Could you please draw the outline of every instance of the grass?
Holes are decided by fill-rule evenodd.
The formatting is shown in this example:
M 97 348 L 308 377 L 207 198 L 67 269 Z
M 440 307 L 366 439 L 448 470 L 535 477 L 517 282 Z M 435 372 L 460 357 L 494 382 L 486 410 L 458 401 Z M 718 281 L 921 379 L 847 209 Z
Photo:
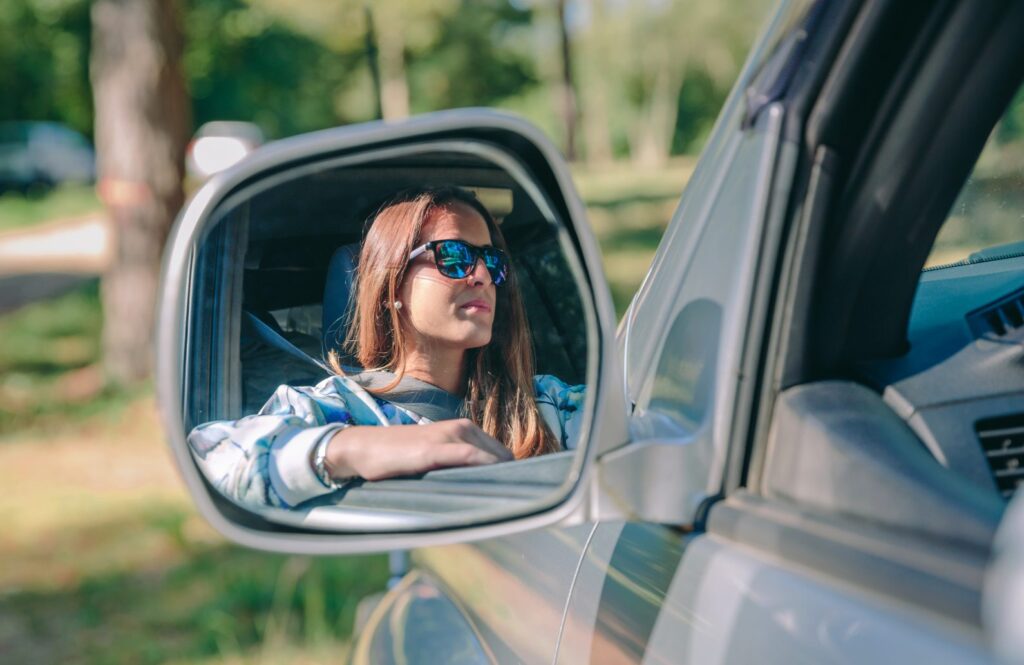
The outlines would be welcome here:
M 13 192 L 7 192 L 0 196 L 0 232 L 25 228 L 58 219 L 81 216 L 97 212 L 102 208 L 92 186 L 80 185 L 65 185 L 45 194 L 35 194 L 25 195 Z
M 387 575 L 386 559 L 377 556 L 318 559 L 261 554 L 228 544 L 196 514 L 179 481 L 161 437 L 152 397 L 148 392 L 127 401 L 116 419 L 100 413 L 58 429 L 10 433 L 0 438 L 0 511 L 6 521 L 0 542 L 0 661 L 13 662 L 274 662 L 281 659 L 330 662 L 346 648 L 358 599 L 383 588 Z
M 105 389 L 97 367 L 101 318 L 97 285 L 92 282 L 53 300 L 30 305 L 0 318 L 0 474 L 0 512 L 6 519 L 0 536 L 0 662 L 64 663 L 151 662 L 334 662 L 345 654 L 358 600 L 385 587 L 388 567 L 384 556 L 316 559 L 260 554 L 227 543 L 198 516 L 176 474 L 163 439 L 151 389 L 146 386 L 129 393 Z
M 100 413 L 109 419 L 116 419 L 132 396 L 105 387 L 98 366 L 102 320 L 97 282 L 93 280 L 56 299 L 32 304 L 0 318 L 0 415 L 0 437 L 9 432 L 64 426 Z
M 683 189 L 694 167 L 694 159 L 685 157 L 675 159 L 664 168 L 654 172 L 642 172 L 623 164 L 603 169 L 575 169 L 574 177 L 587 209 L 589 222 L 602 249 L 605 270 L 617 312 L 621 316 L 650 266 L 663 233 L 676 208 Z

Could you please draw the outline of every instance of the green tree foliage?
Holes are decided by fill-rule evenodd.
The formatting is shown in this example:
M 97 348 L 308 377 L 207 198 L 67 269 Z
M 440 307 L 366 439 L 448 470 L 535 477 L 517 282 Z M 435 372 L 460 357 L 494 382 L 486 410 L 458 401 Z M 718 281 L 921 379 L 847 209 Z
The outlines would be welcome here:
M 413 112 L 468 106 L 499 106 L 506 99 L 527 93 L 539 83 L 531 54 L 523 47 L 524 35 L 530 28 L 532 16 L 528 9 L 516 7 L 504 0 L 462 0 L 457 10 L 439 20 L 438 38 L 433 47 L 411 63 L 409 69 Z
M 253 6 L 261 9 L 331 51 L 346 66 L 351 77 L 336 90 L 337 113 L 343 120 L 369 120 L 374 108 L 366 39 L 370 18 L 383 82 L 382 101 L 385 117 L 397 118 L 403 115 L 462 106 L 499 105 L 504 99 L 525 93 L 537 83 L 533 54 L 523 47 L 523 34 L 531 28 L 531 10 L 514 5 L 505 0 L 379 0 L 371 3 L 354 0 L 340 0 L 328 8 L 295 0 L 251 0 Z
M 336 52 L 309 36 L 298 33 L 266 10 L 239 0 L 204 0 L 194 2 L 187 15 L 185 28 L 187 39 L 184 63 L 193 99 L 194 114 L 197 124 L 216 119 L 248 120 L 257 123 L 270 137 L 279 137 L 364 119 L 345 116 L 336 105 L 335 96 L 353 79 L 352 72 L 361 65 L 357 57 Z
M 584 105 L 583 123 L 589 153 L 602 157 L 611 150 L 617 155 L 628 154 L 634 161 L 651 166 L 662 164 L 673 149 L 694 149 L 709 129 L 769 3 L 764 0 L 678 0 L 672 3 L 658 0 L 577 0 L 581 15 L 576 35 L 579 86 Z M 589 108 L 597 106 L 599 115 L 588 114 Z
M 3 92 L 3 101 L 0 105 L 0 120 L 50 120 L 63 122 L 88 135 L 92 133 L 92 107 L 88 68 L 90 20 L 88 3 L 84 0 L 1 0 L 0 5 L 0 88 Z
M 339 0 L 327 3 L 301 0 L 190 0 L 184 3 L 186 46 L 184 64 L 196 124 L 220 118 L 256 121 L 271 138 L 374 118 L 378 104 L 367 47 L 367 8 L 373 21 L 378 62 L 390 99 L 385 110 L 393 116 L 464 106 L 493 106 L 521 113 L 564 145 L 564 127 L 558 116 L 559 47 L 554 0 Z M 697 151 L 709 130 L 767 5 L 766 0 L 568 0 L 566 6 L 581 120 L 578 137 L 588 160 L 600 162 L 624 157 L 657 162 L 669 154 Z M 0 89 L 5 90 L 0 119 L 46 119 L 62 121 L 91 136 L 93 111 L 88 76 L 90 0 L 0 0 Z M 1005 123 L 1011 133 L 1020 124 L 1016 120 Z
M 360 63 L 353 62 L 242 0 L 195 0 L 187 3 L 185 21 L 186 42 L 185 63 L 188 84 L 194 100 L 194 117 L 197 124 L 214 119 L 237 119 L 257 121 L 270 136 L 281 136 L 356 120 L 338 112 L 334 97 Z M 0 4 L 0 89 L 5 90 L 5 101 L 0 106 L 0 120 L 28 119 L 61 121 L 91 136 L 94 123 L 89 77 L 90 25 L 88 0 L 3 0 Z

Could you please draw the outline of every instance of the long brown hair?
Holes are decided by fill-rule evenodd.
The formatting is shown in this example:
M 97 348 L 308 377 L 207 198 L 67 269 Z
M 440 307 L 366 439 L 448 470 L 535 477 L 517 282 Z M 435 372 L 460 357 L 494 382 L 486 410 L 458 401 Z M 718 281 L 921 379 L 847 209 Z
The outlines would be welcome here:
M 506 250 L 506 243 L 494 219 L 472 192 L 454 187 L 405 191 L 383 205 L 372 219 L 361 249 L 354 286 L 356 297 L 345 348 L 364 368 L 388 370 L 397 374 L 396 381 L 378 392 L 386 392 L 399 383 L 405 371 L 405 341 L 398 310 L 392 306 L 406 273 L 409 253 L 421 243 L 422 228 L 431 215 L 458 202 L 468 205 L 481 215 L 487 225 L 493 246 Z M 463 414 L 512 451 L 517 460 L 559 450 L 560 444 L 542 418 L 535 401 L 533 348 L 525 310 L 513 270 L 506 282 L 496 289 L 497 299 L 490 343 L 482 348 L 467 350 L 467 382 Z M 343 374 L 338 354 L 332 351 L 328 361 L 336 373 Z

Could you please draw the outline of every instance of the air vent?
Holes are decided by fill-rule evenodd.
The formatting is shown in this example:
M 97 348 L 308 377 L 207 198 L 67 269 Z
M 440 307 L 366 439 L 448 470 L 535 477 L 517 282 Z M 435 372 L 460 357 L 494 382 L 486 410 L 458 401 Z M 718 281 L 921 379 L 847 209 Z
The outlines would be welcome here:
M 1024 479 L 1024 414 L 979 421 L 976 425 L 976 431 L 987 458 L 997 486 L 1001 494 L 1008 500 Z
M 1024 289 L 996 302 L 968 314 L 967 319 L 970 327 L 976 337 L 993 335 L 1001 337 L 1007 334 L 1012 330 L 1024 327 Z

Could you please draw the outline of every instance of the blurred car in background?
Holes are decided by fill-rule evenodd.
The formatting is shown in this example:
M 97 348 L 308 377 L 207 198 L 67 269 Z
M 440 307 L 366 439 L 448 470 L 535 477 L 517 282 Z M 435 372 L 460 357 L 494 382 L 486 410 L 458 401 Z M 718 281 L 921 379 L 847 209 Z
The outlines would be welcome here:
M 0 193 L 12 190 L 22 192 L 48 189 L 64 183 L 91 183 L 95 181 L 95 153 L 88 139 L 68 126 L 55 122 L 22 121 L 0 123 Z
M 199 180 L 203 180 L 234 165 L 265 142 L 265 137 L 260 127 L 250 122 L 232 121 L 214 121 L 203 124 L 196 133 L 187 149 L 186 166 L 190 176 Z

